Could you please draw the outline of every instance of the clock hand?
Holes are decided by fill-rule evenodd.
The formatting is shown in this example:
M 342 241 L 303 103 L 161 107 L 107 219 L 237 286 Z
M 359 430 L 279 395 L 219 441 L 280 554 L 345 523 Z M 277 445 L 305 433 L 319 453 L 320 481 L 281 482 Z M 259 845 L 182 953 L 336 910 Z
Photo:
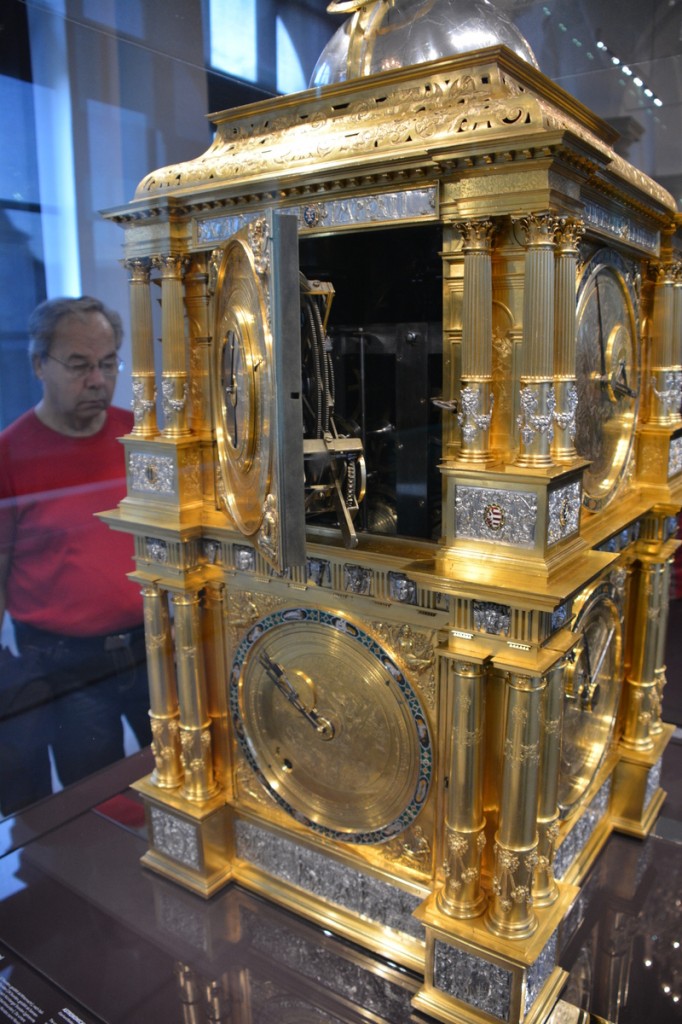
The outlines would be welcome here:
M 638 393 L 629 387 L 627 376 L 627 369 L 625 360 L 619 360 L 617 372 L 613 376 L 611 383 L 612 390 L 618 395 L 622 397 L 627 397 L 636 398 Z
M 294 708 L 313 726 L 323 739 L 332 739 L 334 735 L 334 727 L 328 720 L 318 714 L 315 708 L 306 708 L 295 688 L 280 665 L 270 658 L 266 652 L 262 652 L 259 656 L 259 662 L 265 670 L 267 675 Z
M 597 305 L 599 329 L 599 341 L 601 372 L 601 378 L 602 382 L 606 382 L 606 360 L 604 346 L 604 332 L 599 283 L 599 276 L 597 275 L 595 285 L 597 301 Z
M 238 385 L 236 375 L 236 351 L 237 347 L 234 333 L 231 330 L 228 335 L 230 342 L 230 355 L 229 384 L 225 383 L 223 385 L 225 395 L 229 397 L 229 402 L 232 412 L 232 436 L 231 440 L 233 447 L 237 447 L 239 442 L 238 435 L 238 420 L 237 416 L 238 394 Z
M 605 658 L 611 643 L 611 641 L 615 632 L 615 629 L 612 625 L 609 629 L 601 647 L 596 665 L 593 672 L 590 673 L 591 682 L 594 683 L 595 678 L 599 676 Z
M 588 671 L 588 684 L 582 688 L 580 695 L 582 710 L 593 710 L 598 698 L 599 690 L 599 678 L 603 664 L 615 631 L 611 626 L 602 644 L 596 665 L 592 668 L 589 650 L 589 644 L 586 636 L 584 650 Z

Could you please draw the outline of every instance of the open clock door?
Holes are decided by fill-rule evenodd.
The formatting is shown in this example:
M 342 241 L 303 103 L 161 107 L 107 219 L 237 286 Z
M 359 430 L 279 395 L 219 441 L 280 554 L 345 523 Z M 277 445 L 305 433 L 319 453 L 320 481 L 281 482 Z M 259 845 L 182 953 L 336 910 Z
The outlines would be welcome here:
M 212 373 L 219 501 L 244 537 L 249 539 L 276 572 L 305 562 L 305 518 L 301 358 L 300 295 L 296 218 L 267 211 L 233 235 L 224 247 L 218 278 Z

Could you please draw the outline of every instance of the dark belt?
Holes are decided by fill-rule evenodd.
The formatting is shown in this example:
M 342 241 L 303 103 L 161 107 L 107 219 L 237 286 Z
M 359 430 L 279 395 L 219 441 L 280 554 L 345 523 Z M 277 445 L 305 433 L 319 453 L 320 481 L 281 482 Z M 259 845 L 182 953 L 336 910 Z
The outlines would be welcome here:
M 127 631 L 98 636 L 80 637 L 52 633 L 24 623 L 16 622 L 15 628 L 19 646 L 34 646 L 44 649 L 54 649 L 59 648 L 76 652 L 110 652 L 129 649 L 144 639 L 144 625 L 139 626 Z

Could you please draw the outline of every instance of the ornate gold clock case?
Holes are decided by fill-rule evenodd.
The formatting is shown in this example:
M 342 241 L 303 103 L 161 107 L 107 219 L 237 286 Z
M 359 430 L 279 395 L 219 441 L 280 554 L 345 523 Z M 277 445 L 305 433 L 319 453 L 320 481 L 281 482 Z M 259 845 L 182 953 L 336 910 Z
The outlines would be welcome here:
M 584 876 L 614 827 L 645 835 L 661 805 L 660 762 L 670 731 L 661 718 L 668 581 L 682 481 L 678 388 L 682 373 L 679 255 L 673 244 L 676 209 L 668 194 L 614 155 L 612 130 L 521 58 L 498 46 L 330 84 L 217 115 L 216 140 L 200 160 L 151 173 L 130 205 L 108 215 L 125 226 L 134 328 L 135 428 L 127 439 L 128 497 L 106 519 L 136 537 L 136 571 L 145 599 L 155 771 L 138 785 L 147 806 L 150 842 L 144 864 L 206 896 L 233 880 L 422 975 L 413 1005 L 443 1021 L 540 1024 L 562 989 L 561 928 Z M 155 275 L 162 285 L 162 422 L 155 417 L 150 290 Z M 356 4 L 352 32 L 367 26 L 368 4 Z

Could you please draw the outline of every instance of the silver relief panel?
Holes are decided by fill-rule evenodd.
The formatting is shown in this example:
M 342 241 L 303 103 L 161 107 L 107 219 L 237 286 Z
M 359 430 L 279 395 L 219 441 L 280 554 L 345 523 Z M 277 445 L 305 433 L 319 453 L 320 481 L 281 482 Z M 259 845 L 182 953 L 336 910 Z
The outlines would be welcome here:
M 145 537 L 145 551 L 148 559 L 159 563 L 168 563 L 168 546 L 165 540 L 149 537 Z
M 548 494 L 548 504 L 547 545 L 551 546 L 579 532 L 580 512 L 582 499 L 580 481 L 574 481 L 566 485 L 556 488 Z
M 131 489 L 135 491 L 166 495 L 175 495 L 177 491 L 177 485 L 175 469 L 175 463 L 172 457 L 140 452 L 132 452 L 129 456 L 128 464 Z
M 192 824 L 166 812 L 160 808 L 153 806 L 150 811 L 152 842 L 153 847 L 159 852 L 186 866 L 200 870 L 202 866 L 197 832 L 197 828 Z
M 338 226 L 406 222 L 417 220 L 436 219 L 436 191 L 434 187 L 418 189 L 411 189 L 362 197 L 352 197 L 315 203 L 300 207 L 287 207 L 285 212 L 298 218 L 299 230 L 306 233 Z M 225 240 L 256 217 L 256 213 L 204 219 L 197 223 L 198 243 L 217 243 Z
M 455 947 L 436 940 L 434 951 L 434 983 L 436 988 L 465 1003 L 505 1021 L 509 1020 L 511 1005 L 511 995 L 513 975 L 510 971 Z
M 675 476 L 682 471 L 682 437 L 675 437 L 670 440 L 668 466 L 668 478 Z
M 474 627 L 477 631 L 495 635 L 509 635 L 511 620 L 511 607 L 495 603 L 478 601 L 474 600 L 473 605 L 473 613 Z
M 536 961 L 529 967 L 527 977 L 526 1004 L 526 1014 L 530 1010 L 545 983 L 556 966 L 557 956 L 558 933 L 554 932 L 546 944 Z
M 597 826 L 608 810 L 611 790 L 611 779 L 608 778 L 576 823 L 563 840 L 556 853 L 554 864 L 555 877 L 560 880 L 566 873 L 577 856 L 581 853 Z
M 583 216 L 587 225 L 597 228 L 619 241 L 629 241 L 635 244 L 640 248 L 654 254 L 658 253 L 659 242 L 657 233 L 646 229 L 641 225 L 619 213 L 614 214 L 595 204 L 585 203 L 583 210 Z
M 455 495 L 455 535 L 457 539 L 482 540 L 500 544 L 534 548 L 538 510 L 538 501 L 536 493 L 457 485 Z
M 237 856 L 275 876 L 326 901 L 423 941 L 423 926 L 412 916 L 421 902 L 419 898 L 379 880 L 331 860 L 319 852 L 309 849 L 248 822 L 241 820 L 236 823 Z

